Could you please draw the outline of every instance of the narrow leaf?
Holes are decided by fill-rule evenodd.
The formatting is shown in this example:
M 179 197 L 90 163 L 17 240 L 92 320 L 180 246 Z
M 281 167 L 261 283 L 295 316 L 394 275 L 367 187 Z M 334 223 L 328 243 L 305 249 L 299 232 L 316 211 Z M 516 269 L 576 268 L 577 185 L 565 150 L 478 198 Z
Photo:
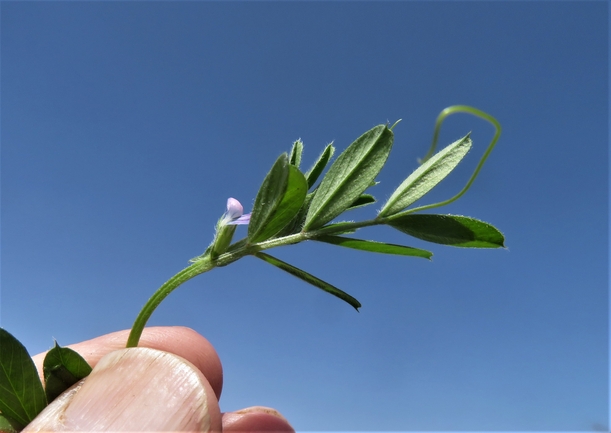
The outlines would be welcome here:
M 336 235 L 339 234 L 350 234 L 356 232 L 353 222 L 345 221 L 330 224 L 316 231 L 319 234 L 332 233 Z
M 388 223 L 391 227 L 420 239 L 431 242 L 459 247 L 482 248 L 495 248 L 504 247 L 504 237 L 500 231 L 488 223 L 468 217 L 452 215 L 418 214 L 408 214 L 391 218 Z
M 337 159 L 332 165 L 319 186 L 317 190 L 307 215 L 304 229 L 311 230 L 321 227 L 344 211 L 369 187 L 385 163 L 391 149 L 393 141 L 393 133 L 384 125 L 378 125 L 365 133 L 349 146 Z
M 60 347 L 56 342 L 54 348 L 49 351 L 45 357 L 43 364 L 43 369 L 45 380 L 45 390 L 48 401 L 52 401 L 63 392 L 82 379 L 88 376 L 92 370 L 88 363 L 76 352 L 66 347 Z
M 289 156 L 289 163 L 294 166 L 298 168 L 300 167 L 302 157 L 303 147 L 303 143 L 299 138 L 298 140 L 294 142 Z
M 369 194 L 362 194 L 347 208 L 351 210 L 362 207 L 376 202 L 376 201 L 375 197 Z
M 256 197 L 248 229 L 248 236 L 250 240 L 255 239 L 259 239 L 261 234 L 266 228 L 267 223 L 274 217 L 276 210 L 283 198 L 287 187 L 289 174 L 289 162 L 287 154 L 283 153 L 276 161 L 265 178 Z
M 383 217 L 395 214 L 401 211 L 419 199 L 427 193 L 449 174 L 458 164 L 468 152 L 472 144 L 469 134 L 461 139 L 454 142 L 430 158 L 417 169 L 397 188 L 379 213 L 379 217 Z
M 5 330 L 0 328 L 0 411 L 16 430 L 20 430 L 32 421 L 42 410 L 47 404 L 42 384 L 35 366 L 26 349 L 18 340 Z
M 312 239 L 314 240 L 354 249 L 371 252 L 396 255 L 421 257 L 429 259 L 432 257 L 432 253 L 428 251 L 416 248 L 393 244 L 384 243 L 375 241 L 364 240 L 330 235 L 325 235 Z
M 312 187 L 319 177 L 330 160 L 334 153 L 335 149 L 332 143 L 327 145 L 322 153 L 311 169 L 305 174 L 308 184 L 308 190 Z
M 345 292 L 322 280 L 302 270 L 265 253 L 260 252 L 255 254 L 255 256 L 302 280 L 315 286 L 341 299 L 354 307 L 357 311 L 361 306 L 360 302 Z
M 286 188 L 284 192 L 275 203 L 270 204 L 270 207 L 265 224 L 260 227 L 258 231 L 249 236 L 249 242 L 254 243 L 261 242 L 269 239 L 280 232 L 284 228 L 295 218 L 302 206 L 306 197 L 307 191 L 307 183 L 303 174 L 295 166 L 289 165 Z

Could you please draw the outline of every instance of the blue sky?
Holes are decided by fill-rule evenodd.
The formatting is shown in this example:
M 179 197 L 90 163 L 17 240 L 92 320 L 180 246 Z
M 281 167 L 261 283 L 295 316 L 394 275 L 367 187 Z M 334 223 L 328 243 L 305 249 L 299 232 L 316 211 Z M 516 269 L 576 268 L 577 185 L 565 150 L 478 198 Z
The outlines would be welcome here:
M 138 311 L 155 289 L 206 248 L 228 197 L 238 198 L 249 211 L 259 186 L 275 159 L 299 137 L 305 142 L 304 166 L 308 167 L 331 140 L 340 151 L 374 125 L 404 119 L 395 129 L 395 145 L 372 193 L 383 202 L 426 154 L 437 113 L 449 105 L 469 104 L 492 114 L 503 124 L 503 135 L 475 184 L 463 198 L 438 212 L 471 216 L 492 223 L 506 235 L 507 250 L 465 250 L 413 240 L 388 228 L 364 229 L 358 236 L 430 249 L 434 260 L 373 255 L 320 244 L 302 244 L 275 250 L 271 253 L 348 291 L 364 305 L 359 313 L 340 301 L 251 257 L 194 279 L 172 294 L 153 315 L 150 325 L 188 325 L 207 337 L 217 348 L 224 365 L 223 411 L 256 404 L 278 407 L 299 430 L 594 430 L 608 425 L 608 3 L 601 2 L 2 2 L 2 140 L 1 325 L 20 338 L 33 354 L 51 347 L 53 337 L 65 345 L 130 327 Z M 474 148 L 461 166 L 420 203 L 448 198 L 460 189 L 494 133 L 490 124 L 465 114 L 448 119 L 439 140 L 446 145 L 472 130 Z M 375 206 L 352 212 L 351 219 L 374 217 Z

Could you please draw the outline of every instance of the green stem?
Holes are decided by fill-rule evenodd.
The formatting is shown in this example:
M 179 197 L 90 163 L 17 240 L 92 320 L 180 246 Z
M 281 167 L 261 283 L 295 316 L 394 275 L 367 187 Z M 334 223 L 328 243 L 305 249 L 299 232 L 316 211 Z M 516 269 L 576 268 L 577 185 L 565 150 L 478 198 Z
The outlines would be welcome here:
M 126 347 L 136 347 L 139 341 L 144 328 L 146 324 L 153 312 L 164 299 L 174 290 L 183 283 L 200 274 L 209 271 L 217 265 L 208 258 L 205 258 L 194 263 L 176 274 L 160 287 L 151 297 L 144 306 L 138 315 L 131 330 Z
M 247 255 L 251 255 L 270 248 L 288 245 L 315 238 L 324 234 L 330 234 L 385 223 L 385 219 L 376 219 L 360 222 L 343 223 L 337 227 L 331 226 L 325 227 L 309 232 L 303 232 L 254 244 L 248 244 L 246 240 L 239 241 L 230 246 L 226 252 L 213 259 L 210 255 L 204 255 L 191 265 L 177 273 L 159 288 L 146 303 L 138 315 L 131 330 L 126 347 L 137 347 L 145 326 L 153 312 L 168 295 L 183 283 L 196 276 L 211 270 L 216 267 L 225 266 Z
M 387 223 L 385 218 L 378 218 L 360 222 L 349 222 L 334 224 L 320 228 L 316 230 L 298 233 L 278 238 L 274 238 L 269 240 L 254 244 L 248 244 L 244 239 L 234 244 L 240 246 L 236 248 L 230 247 L 227 253 L 221 255 L 215 260 L 216 266 L 224 266 L 246 255 L 256 254 L 261 251 L 276 247 L 289 245 L 317 238 L 318 236 L 344 232 L 348 230 L 354 230 L 365 227 L 383 224 Z
M 214 267 L 220 267 L 225 266 L 247 255 L 254 255 L 261 251 L 277 247 L 290 245 L 317 238 L 318 236 L 344 232 L 348 230 L 354 230 L 365 227 L 383 224 L 387 224 L 387 218 L 377 218 L 375 219 L 359 222 L 346 222 L 323 227 L 313 231 L 296 233 L 291 235 L 272 239 L 253 244 L 249 244 L 246 238 L 240 240 L 231 245 L 226 252 L 220 255 L 214 259 Z

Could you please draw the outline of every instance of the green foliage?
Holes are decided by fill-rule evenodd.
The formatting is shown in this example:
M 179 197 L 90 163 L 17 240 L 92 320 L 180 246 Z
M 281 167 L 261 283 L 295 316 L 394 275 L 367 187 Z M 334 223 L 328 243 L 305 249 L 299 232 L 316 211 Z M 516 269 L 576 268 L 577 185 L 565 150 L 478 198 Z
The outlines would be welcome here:
M 376 201 L 375 197 L 369 194 L 362 194 L 345 210 L 350 210 L 358 208 L 363 207 L 376 202 Z
M 46 406 L 50 402 L 74 384 L 90 374 L 91 368 L 88 364 L 79 354 L 68 348 L 62 348 L 56 342 L 54 348 L 47 353 L 43 362 L 43 370 L 46 384 L 44 389 L 36 368 L 25 347 L 13 336 L 5 330 L 0 328 L 0 432 L 20 431 L 36 417 Z
M 317 235 L 312 239 L 315 239 L 325 234 L 332 233 L 336 235 L 345 234 L 350 234 L 355 232 L 358 230 L 353 222 L 345 221 L 329 224 L 320 229 L 316 231 Z
M 45 390 L 48 401 L 52 401 L 58 396 L 73 385 L 90 374 L 92 369 L 86 361 L 76 352 L 71 349 L 64 347 L 60 347 L 56 342 L 54 348 L 49 351 L 45 357 L 43 364 L 43 369 L 45 381 Z
M 431 242 L 458 247 L 477 248 L 495 248 L 504 247 L 504 237 L 499 230 L 487 223 L 469 217 L 450 215 L 420 214 L 409 214 L 393 217 L 387 222 L 390 226 L 409 235 Z
M 319 228 L 339 215 L 349 207 L 370 186 L 385 163 L 392 147 L 393 139 L 393 132 L 385 125 L 378 125 L 361 136 L 344 151 L 331 166 L 317 189 L 307 214 L 303 230 L 313 230 Z
M 302 270 L 265 253 L 260 252 L 255 254 L 255 256 L 302 280 L 339 298 L 351 305 L 358 311 L 361 306 L 360 302 L 350 295 L 334 286 Z
M 454 142 L 428 160 L 417 169 L 397 188 L 379 213 L 379 217 L 383 217 L 395 214 L 399 212 L 418 200 L 427 193 L 449 174 L 458 164 L 468 152 L 472 143 L 468 135 Z
M 283 153 L 278 159 L 266 177 L 258 193 L 255 201 L 248 232 L 249 242 L 254 243 L 265 241 L 280 232 L 297 214 L 303 205 L 307 192 L 307 182 L 304 176 L 295 166 L 290 164 L 286 153 Z
M 277 235 L 277 237 L 281 237 L 286 236 L 300 232 L 303 226 L 308 209 L 311 203 L 314 193 L 308 193 L 300 209 L 295 216 Z
M 289 163 L 297 168 L 299 168 L 300 167 L 303 150 L 303 142 L 300 140 L 296 140 L 293 144 L 289 157 Z
M 371 252 L 396 255 L 421 257 L 429 259 L 432 257 L 432 253 L 428 251 L 416 248 L 393 244 L 344 237 L 340 236 L 326 235 L 322 235 L 313 239 L 315 240 L 331 244 L 354 249 Z
M 308 189 L 312 187 L 319 177 L 324 170 L 334 153 L 335 149 L 332 144 L 328 144 L 315 163 L 311 169 L 305 174 L 308 184 Z
M 0 413 L 0 432 L 3 433 L 17 433 L 18 431 L 13 426 L 9 420 Z
M 0 327 L 0 411 L 5 419 L 16 430 L 20 430 L 32 421 L 44 408 L 48 403 L 36 368 L 26 349 L 18 340 L 5 330 Z

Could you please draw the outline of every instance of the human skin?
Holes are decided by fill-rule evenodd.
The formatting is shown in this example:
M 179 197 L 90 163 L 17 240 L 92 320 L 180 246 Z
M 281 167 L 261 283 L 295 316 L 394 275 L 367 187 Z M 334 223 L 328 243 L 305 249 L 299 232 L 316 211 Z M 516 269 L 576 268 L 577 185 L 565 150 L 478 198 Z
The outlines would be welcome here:
M 220 359 L 211 344 L 203 337 L 191 329 L 182 327 L 154 327 L 145 329 L 138 348 L 124 349 L 130 331 L 121 331 L 69 346 L 83 356 L 93 368 L 91 375 L 80 386 L 58 398 L 27 427 L 23 432 L 40 431 L 94 430 L 100 431 L 145 430 L 256 432 L 260 431 L 295 432 L 287 420 L 274 409 L 256 406 L 221 414 L 218 402 L 221 394 L 223 375 Z M 45 353 L 32 357 L 41 376 Z

